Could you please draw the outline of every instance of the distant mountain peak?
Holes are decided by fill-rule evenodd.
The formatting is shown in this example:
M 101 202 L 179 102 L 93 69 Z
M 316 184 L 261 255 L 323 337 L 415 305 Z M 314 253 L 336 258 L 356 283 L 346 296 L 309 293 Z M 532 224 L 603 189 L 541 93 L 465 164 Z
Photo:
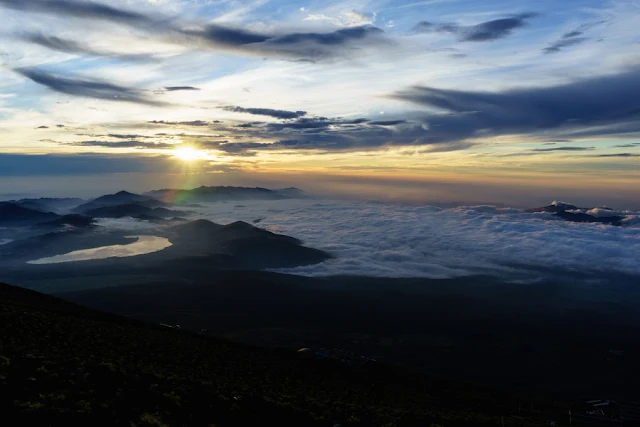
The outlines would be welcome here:
M 190 202 L 195 201 L 214 202 L 228 200 L 278 200 L 300 198 L 305 197 L 305 193 L 298 188 L 292 187 L 281 189 L 269 189 L 261 187 L 212 186 L 202 186 L 190 189 L 169 189 L 155 190 L 144 194 L 160 200 L 178 200 L 183 203 L 186 201 Z
M 569 203 L 564 202 L 560 201 L 555 201 L 555 200 L 551 202 L 551 206 L 555 206 L 566 210 L 574 210 L 579 209 L 579 208 Z
M 528 209 L 524 212 L 533 213 L 550 213 L 557 217 L 569 222 L 592 223 L 599 223 L 620 226 L 624 216 L 617 215 L 609 208 L 594 208 L 590 209 L 586 208 L 581 208 L 565 202 L 553 201 L 550 205 L 537 208 Z M 601 209 L 611 214 L 604 215 L 599 211 Z

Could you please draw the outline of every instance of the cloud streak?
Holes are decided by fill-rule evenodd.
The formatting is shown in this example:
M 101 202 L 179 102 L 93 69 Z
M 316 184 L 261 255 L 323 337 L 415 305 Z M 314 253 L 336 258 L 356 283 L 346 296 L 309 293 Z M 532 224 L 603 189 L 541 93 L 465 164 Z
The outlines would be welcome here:
M 67 53 L 88 55 L 101 57 L 116 58 L 121 60 L 134 61 L 153 61 L 157 60 L 152 55 L 140 54 L 126 54 L 113 52 L 91 48 L 91 47 L 72 40 L 51 36 L 47 36 L 41 33 L 31 33 L 20 36 L 23 40 L 45 47 L 49 49 Z
M 640 131 L 640 87 L 635 83 L 640 77 L 640 69 L 634 68 L 619 74 L 580 80 L 557 86 L 514 89 L 502 92 L 460 91 L 417 86 L 398 92 L 390 97 L 439 111 L 424 116 L 422 120 L 428 128 L 424 133 L 425 141 L 448 141 L 501 135 L 555 132 L 559 138 L 568 132 L 594 126 L 591 135 L 606 135 L 621 130 L 628 132 Z
M 198 91 L 201 89 L 196 87 L 190 86 L 169 86 L 164 88 L 164 90 L 171 92 L 176 91 Z
M 552 275 L 557 275 L 556 268 L 569 273 L 579 271 L 594 275 L 614 273 L 640 275 L 640 266 L 637 262 L 640 252 L 640 224 L 631 220 L 625 227 L 572 223 L 559 220 L 551 214 L 528 214 L 516 209 L 491 206 L 471 206 L 446 209 L 429 206 L 414 206 L 368 202 L 345 202 L 326 200 L 291 200 L 274 202 L 243 201 L 243 209 L 237 209 L 231 204 L 211 204 L 197 210 L 201 216 L 223 224 L 239 220 L 250 222 L 261 217 L 260 225 L 271 231 L 299 238 L 307 245 L 331 252 L 336 258 L 318 265 L 286 270 L 290 273 L 318 276 L 349 274 L 356 275 L 396 277 L 451 277 L 472 274 L 493 274 L 505 277 L 524 276 L 539 277 L 545 269 Z M 637 217 L 637 213 L 623 212 L 632 219 Z
M 54 91 L 70 95 L 98 99 L 121 102 L 128 102 L 142 104 L 159 107 L 168 105 L 168 104 L 151 99 L 138 90 L 98 80 L 94 80 L 65 77 L 33 68 L 18 68 L 15 71 L 25 77 Z
M 166 42 L 183 45 L 189 48 L 220 48 L 242 54 L 286 58 L 297 60 L 314 61 L 341 58 L 353 55 L 353 48 L 378 47 L 390 44 L 383 36 L 384 31 L 374 26 L 365 26 L 346 28 L 324 33 L 288 33 L 284 32 L 262 33 L 219 24 L 182 24 L 173 19 L 157 16 L 147 15 L 94 2 L 51 0 L 0 0 L 0 6 L 25 12 L 32 12 L 90 20 L 105 21 L 154 34 Z M 99 54 L 97 50 L 70 41 L 45 36 L 40 38 L 34 38 L 34 42 L 59 50 L 76 53 Z
M 260 115 L 273 117 L 281 119 L 292 119 L 301 117 L 306 115 L 308 113 L 305 111 L 291 111 L 274 109 L 264 108 L 245 108 L 237 106 L 227 106 L 222 108 L 223 110 L 231 112 L 252 114 L 253 115 Z
M 581 25 L 574 30 L 565 33 L 556 41 L 552 43 L 547 47 L 542 50 L 546 54 L 558 53 L 566 48 L 581 44 L 589 40 L 589 38 L 582 36 L 590 29 L 606 22 L 605 20 L 599 20 L 601 21 L 586 23 Z
M 537 152 L 545 152 L 566 151 L 584 151 L 593 150 L 596 148 L 594 147 L 586 147 L 568 146 L 568 147 L 546 148 L 541 148 L 533 149 L 530 151 Z
M 538 135 L 545 140 L 567 141 L 564 137 L 576 132 L 587 132 L 592 136 L 610 135 L 619 132 L 640 132 L 640 89 L 636 83 L 640 77 L 640 69 L 631 69 L 619 74 L 580 80 L 555 86 L 514 89 L 498 92 L 463 91 L 414 86 L 391 95 L 392 98 L 425 108 L 404 113 L 412 120 L 398 118 L 381 121 L 362 119 L 351 120 L 308 116 L 292 118 L 293 114 L 273 114 L 288 120 L 266 123 L 257 122 L 234 127 L 233 134 L 252 143 L 230 143 L 224 145 L 224 150 L 231 153 L 262 150 L 307 150 L 340 151 L 366 150 L 386 146 L 428 146 L 429 153 L 468 149 L 474 145 L 474 140 L 504 135 Z M 580 146 L 533 149 L 530 153 L 585 151 L 595 148 Z
M 479 24 L 468 26 L 463 26 L 453 23 L 442 23 L 438 24 L 426 21 L 420 22 L 414 26 L 413 31 L 416 33 L 426 33 L 435 32 L 452 34 L 458 36 L 460 41 L 467 42 L 483 42 L 492 41 L 507 37 L 513 33 L 513 30 L 526 26 L 529 19 L 538 15 L 534 13 L 525 13 L 511 17 L 487 21 Z
M 64 15 L 78 18 L 102 20 L 127 25 L 149 25 L 155 21 L 146 16 L 135 12 L 124 10 L 100 3 L 70 0 L 0 0 L 0 6 L 16 10 L 27 12 L 34 12 L 58 15 Z

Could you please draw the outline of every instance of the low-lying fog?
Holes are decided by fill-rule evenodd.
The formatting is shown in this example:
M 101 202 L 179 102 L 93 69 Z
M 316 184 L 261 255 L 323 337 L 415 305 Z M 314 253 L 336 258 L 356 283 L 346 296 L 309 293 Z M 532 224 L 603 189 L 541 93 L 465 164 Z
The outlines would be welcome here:
M 414 206 L 373 202 L 358 202 L 303 200 L 282 200 L 278 201 L 249 201 L 202 204 L 195 216 L 223 224 L 241 220 L 269 230 L 299 238 L 307 245 L 331 252 L 336 258 L 321 264 L 279 271 L 310 276 L 342 274 L 395 277 L 452 277 L 478 273 L 488 273 L 520 279 L 530 279 L 541 271 L 617 274 L 640 275 L 640 223 L 635 216 L 628 217 L 624 227 L 596 224 L 567 222 L 546 213 L 524 213 L 520 210 L 487 206 L 463 207 L 448 209 L 429 206 Z M 149 230 L 150 224 L 141 220 L 100 220 L 102 226 L 131 230 Z

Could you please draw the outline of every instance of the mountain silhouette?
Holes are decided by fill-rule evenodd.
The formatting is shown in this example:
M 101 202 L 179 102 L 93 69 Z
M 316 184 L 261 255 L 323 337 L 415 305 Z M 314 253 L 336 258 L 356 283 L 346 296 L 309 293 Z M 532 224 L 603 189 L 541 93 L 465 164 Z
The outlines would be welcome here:
M 60 216 L 52 212 L 45 212 L 24 207 L 14 203 L 8 202 L 2 202 L 0 205 L 0 226 L 19 226 L 32 225 L 38 223 L 55 220 L 60 217 Z

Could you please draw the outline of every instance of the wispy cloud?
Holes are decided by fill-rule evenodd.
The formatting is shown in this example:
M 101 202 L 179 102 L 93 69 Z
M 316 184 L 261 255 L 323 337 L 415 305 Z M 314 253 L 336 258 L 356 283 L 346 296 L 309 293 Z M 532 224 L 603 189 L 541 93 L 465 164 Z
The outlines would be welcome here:
M 594 147 L 583 147 L 573 146 L 569 146 L 567 147 L 545 148 L 541 148 L 533 149 L 530 151 L 537 152 L 545 152 L 566 151 L 586 151 L 593 150 L 596 148 Z
M 512 17 L 488 21 L 478 24 L 469 26 L 465 26 L 453 23 L 434 23 L 427 21 L 422 21 L 415 25 L 413 31 L 417 33 L 437 32 L 453 34 L 458 36 L 460 41 L 471 42 L 481 42 L 492 41 L 509 36 L 515 29 L 526 26 L 529 19 L 538 15 L 534 13 L 524 13 Z
M 15 71 L 34 82 L 47 87 L 52 90 L 70 95 L 120 102 L 129 102 L 143 104 L 153 106 L 165 106 L 169 104 L 153 100 L 138 90 L 98 80 L 92 79 L 69 78 L 47 72 L 34 68 L 20 68 Z
M 571 37 L 569 38 L 563 38 L 553 43 L 547 47 L 543 49 L 544 53 L 550 54 L 551 53 L 559 53 L 562 49 L 584 43 L 589 39 L 582 37 Z
M 305 111 L 293 111 L 281 110 L 265 108 L 245 108 L 237 106 L 227 106 L 222 108 L 223 110 L 231 112 L 244 113 L 255 115 L 260 115 L 269 116 L 282 119 L 289 119 L 298 118 L 306 115 L 308 113 Z
M 77 146 L 92 147 L 115 148 L 135 148 L 158 149 L 174 149 L 178 144 L 173 144 L 152 142 L 132 140 L 116 141 L 105 141 L 91 140 L 89 141 L 80 141 L 71 143 L 67 143 L 64 145 Z
M 552 43 L 547 47 L 542 50 L 545 54 L 557 53 L 566 48 L 587 42 L 589 38 L 584 36 L 585 33 L 592 28 L 606 22 L 604 19 L 599 21 L 586 23 L 581 25 L 575 29 L 565 33 L 556 41 Z
M 149 25 L 156 21 L 142 14 L 117 8 L 107 5 L 99 3 L 71 0 L 0 0 L 0 6 L 17 10 L 28 12 L 35 12 L 58 15 L 60 14 L 79 18 L 103 20 L 128 25 Z
M 76 41 L 52 36 L 47 36 L 41 33 L 29 33 L 21 36 L 22 39 L 35 44 L 54 50 L 62 52 L 87 55 L 103 57 L 107 57 L 130 61 L 155 61 L 156 59 L 152 55 L 144 54 L 130 54 L 120 53 L 97 49 Z
M 164 88 L 164 90 L 171 92 L 176 91 L 197 91 L 201 89 L 196 87 L 190 86 L 169 86 Z
M 200 48 L 223 48 L 240 54 L 270 56 L 313 61 L 345 57 L 348 50 L 353 55 L 352 47 L 378 46 L 389 45 L 381 36 L 384 32 L 376 27 L 364 26 L 345 28 L 325 33 L 289 33 L 281 31 L 269 33 L 252 31 L 248 29 L 219 24 L 181 23 L 174 19 L 121 9 L 99 3 L 90 2 L 50 0 L 0 0 L 0 6 L 27 12 L 33 12 L 72 17 L 82 19 L 106 21 L 155 34 L 166 42 L 176 43 L 193 49 Z M 32 37 L 32 41 L 61 51 L 92 54 L 98 54 L 99 51 L 75 42 L 51 37 Z
M 430 140 L 456 140 L 494 135 L 524 134 L 554 131 L 558 134 L 590 126 L 601 126 L 600 135 L 610 134 L 622 126 L 626 132 L 640 131 L 640 87 L 635 83 L 640 77 L 640 69 L 635 68 L 619 74 L 580 80 L 556 86 L 515 89 L 502 92 L 482 92 L 449 90 L 417 86 L 395 93 L 392 97 L 446 113 L 426 115 L 423 120 L 430 129 L 423 135 Z

